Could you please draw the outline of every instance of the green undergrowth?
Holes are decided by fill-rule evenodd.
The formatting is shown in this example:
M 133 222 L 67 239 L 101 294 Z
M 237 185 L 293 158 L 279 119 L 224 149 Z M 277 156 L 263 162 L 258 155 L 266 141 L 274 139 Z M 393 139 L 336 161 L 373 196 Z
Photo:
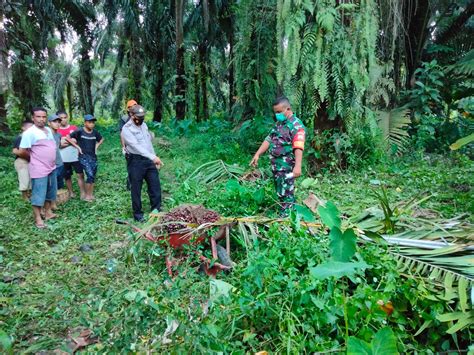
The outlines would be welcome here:
M 259 239 L 252 232 L 244 239 L 237 229 L 232 231 L 232 259 L 237 263 L 231 273 L 221 274 L 213 280 L 197 271 L 198 261 L 193 255 L 177 267 L 178 277 L 170 281 L 163 262 L 167 249 L 136 238 L 127 226 L 114 224 L 117 218 L 131 220 L 130 196 L 125 187 L 126 171 L 117 133 L 110 129 L 102 129 L 106 140 L 99 153 L 99 170 L 95 203 L 87 203 L 74 199 L 60 206 L 58 219 L 50 222 L 48 230 L 38 231 L 33 226 L 30 205 L 20 199 L 10 148 L 1 148 L 0 175 L 2 186 L 0 193 L 0 345 L 5 351 L 30 353 L 58 349 L 66 350 L 69 333 L 74 329 L 87 328 L 97 337 L 97 343 L 89 345 L 84 351 L 99 352 L 252 352 L 263 351 L 296 353 L 329 350 L 342 351 L 359 346 L 373 346 L 382 337 L 401 352 L 428 352 L 467 349 L 472 339 L 468 331 L 452 336 L 445 334 L 449 326 L 436 320 L 436 316 L 447 311 L 444 304 L 426 298 L 417 281 L 400 274 L 384 246 L 363 243 L 354 249 L 353 262 L 364 262 L 369 266 L 348 276 L 320 279 L 309 271 L 332 258 L 327 232 L 323 230 L 311 231 L 300 225 L 298 214 L 283 227 L 274 224 L 259 228 Z M 310 177 L 304 174 L 297 182 L 297 196 L 300 203 L 312 192 L 321 199 L 333 201 L 346 218 L 379 203 L 370 191 L 384 185 L 391 203 L 430 196 L 418 207 L 431 210 L 446 218 L 467 213 L 473 219 L 472 177 L 474 172 L 473 163 L 462 156 L 413 156 L 354 171 L 324 172 Z M 262 158 L 260 168 L 264 178 L 255 182 L 240 182 L 235 179 L 225 179 L 216 183 L 203 185 L 195 181 L 183 182 L 200 165 L 217 158 L 246 168 L 256 145 L 226 127 L 202 129 L 180 136 L 170 127 L 156 128 L 157 136 L 165 139 L 170 144 L 157 143 L 156 148 L 165 165 L 161 171 L 164 211 L 184 203 L 201 204 L 226 216 L 276 216 L 278 212 L 267 158 Z M 376 301 L 391 302 L 396 310 L 389 317 Z M 426 320 L 432 320 L 431 326 L 414 336 Z M 149 204 L 144 193 L 145 209 Z

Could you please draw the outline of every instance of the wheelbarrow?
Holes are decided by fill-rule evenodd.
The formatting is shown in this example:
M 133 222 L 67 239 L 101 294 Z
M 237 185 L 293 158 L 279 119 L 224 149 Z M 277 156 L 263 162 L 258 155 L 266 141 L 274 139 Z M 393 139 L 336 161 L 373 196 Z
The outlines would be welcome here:
M 196 249 L 194 252 L 198 257 L 201 262 L 200 269 L 205 272 L 208 276 L 215 277 L 218 272 L 232 269 L 232 262 L 230 258 L 230 245 L 229 226 L 225 225 L 221 226 L 216 234 L 212 236 L 205 234 L 194 235 L 190 232 L 175 232 L 157 236 L 149 231 L 144 232 L 136 226 L 126 221 L 117 219 L 115 223 L 130 226 L 133 231 L 140 233 L 141 237 L 152 242 L 167 245 L 177 250 L 182 249 L 186 245 L 198 245 L 209 241 L 213 260 L 206 257 Z M 174 277 L 172 267 L 178 264 L 178 260 L 167 254 L 165 262 L 167 271 L 170 277 Z M 217 241 L 226 238 L 226 249 L 218 244 Z

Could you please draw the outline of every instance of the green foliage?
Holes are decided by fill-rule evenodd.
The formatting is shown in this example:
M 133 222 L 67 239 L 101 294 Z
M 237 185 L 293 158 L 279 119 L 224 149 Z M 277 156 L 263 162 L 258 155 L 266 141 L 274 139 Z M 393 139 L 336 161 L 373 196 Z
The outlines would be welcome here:
M 52 351 L 66 348 L 68 331 L 80 326 L 90 329 L 100 342 L 86 346 L 83 351 L 96 353 L 135 352 L 255 352 L 263 350 L 271 352 L 301 352 L 344 351 L 356 337 L 374 350 L 381 329 L 390 328 L 398 341 L 399 352 L 403 353 L 443 351 L 456 348 L 455 341 L 446 331 L 464 320 L 452 314 L 470 306 L 464 290 L 470 285 L 441 282 L 443 293 L 432 291 L 430 285 L 409 276 L 415 272 L 410 266 L 400 272 L 385 246 L 365 244 L 354 251 L 353 231 L 328 237 L 324 230 L 304 227 L 297 217 L 285 224 L 273 223 L 262 227 L 246 225 L 244 233 L 239 225 L 231 229 L 232 258 L 237 264 L 231 273 L 219 274 L 215 281 L 196 272 L 199 262 L 190 249 L 186 259 L 176 268 L 178 275 L 173 281 L 167 276 L 164 259 L 166 248 L 138 239 L 124 227 L 115 225 L 114 218 L 131 218 L 130 197 L 125 187 L 126 172 L 117 134 L 111 130 L 99 127 L 106 139 L 99 152 L 99 174 L 97 182 L 97 200 L 91 205 L 74 198 L 59 208 L 60 218 L 49 222 L 50 228 L 42 232 L 32 229 L 30 204 L 19 201 L 9 148 L 2 148 L 0 176 L 2 182 L 0 222 L 4 237 L 1 241 L 0 255 L 2 271 L 0 282 L 2 329 L 8 337 L 0 336 L 0 341 L 9 341 L 13 352 Z M 160 170 L 165 210 L 184 203 L 201 203 L 227 216 L 276 213 L 274 189 L 268 175 L 256 182 L 225 181 L 209 185 L 181 183 L 200 166 L 225 152 L 227 163 L 243 166 L 250 159 L 222 128 L 199 130 L 210 124 L 196 125 L 196 132 L 188 137 L 180 137 L 167 125 L 156 127 L 157 133 L 173 142 L 173 149 L 156 148 L 166 165 Z M 377 203 L 367 192 L 371 180 L 378 178 L 402 189 L 396 199 L 408 199 L 420 190 L 428 189 L 439 194 L 424 203 L 426 208 L 436 208 L 449 216 L 468 211 L 468 195 L 450 187 L 450 183 L 469 184 L 472 166 L 466 157 L 451 161 L 414 157 L 374 168 L 337 174 L 322 173 L 309 183 L 297 183 L 299 202 L 311 188 L 320 196 L 337 202 L 338 208 L 329 202 L 318 212 L 326 223 L 342 230 L 349 216 Z M 467 327 L 456 332 L 459 349 L 466 349 L 472 340 L 471 330 Z M 393 303 L 395 309 L 390 318 L 376 303 L 380 300 Z M 92 245 L 92 252 L 80 252 L 79 247 L 85 243 Z M 332 253 L 342 256 L 347 262 L 331 260 Z M 344 247 L 331 247 L 331 237 Z M 395 191 L 390 189 L 386 192 L 393 201 Z M 73 256 L 80 257 L 79 262 L 72 262 Z M 226 141 L 224 148 L 217 144 Z
M 359 274 L 369 267 L 364 261 L 358 262 L 351 262 L 330 261 L 319 264 L 315 267 L 310 269 L 310 273 L 315 279 L 322 280 L 334 277 L 337 279 L 344 277 L 353 277 L 357 274 Z
M 398 354 L 397 345 L 397 341 L 395 336 L 393 332 L 390 328 L 383 328 L 376 333 L 373 339 L 370 344 L 354 337 L 349 338 L 347 353 L 349 355 L 387 355 Z
M 246 186 L 231 178 L 225 185 L 225 195 L 228 202 L 225 206 L 231 211 L 240 215 L 243 214 L 253 214 L 261 212 L 265 208 L 269 208 L 268 194 L 269 194 L 268 184 L 263 186 Z
M 343 234 L 340 229 L 336 227 L 332 227 L 329 235 L 330 243 L 329 245 L 332 259 L 337 262 L 349 262 L 355 254 L 356 250 L 356 241 L 357 237 L 355 234 L 353 229 L 346 229 Z
M 383 232 L 393 234 L 395 231 L 395 225 L 398 219 L 397 214 L 398 212 L 396 208 L 392 208 L 389 200 L 387 194 L 386 188 L 382 186 L 380 191 L 374 190 L 372 192 L 377 199 L 382 209 L 384 217 L 383 223 L 384 225 Z
M 321 169 L 333 171 L 340 171 L 349 167 L 362 169 L 366 166 L 377 162 L 386 155 L 385 148 L 386 144 L 382 143 L 381 139 L 371 134 L 369 130 L 363 128 L 359 131 L 355 132 L 351 135 L 338 129 L 331 129 L 325 130 L 313 136 L 309 136 L 310 146 L 306 149 L 313 173 L 315 173 Z
M 474 142 L 474 133 L 470 135 L 462 138 L 450 145 L 450 149 L 453 150 L 457 150 L 470 143 Z
M 384 137 L 390 150 L 395 153 L 401 153 L 406 151 L 409 140 L 409 135 L 407 129 L 411 121 L 409 115 L 409 109 L 402 107 L 400 108 L 396 108 L 389 111 L 377 111 L 378 123 L 379 127 L 382 131 Z
M 273 117 L 267 116 L 257 116 L 249 120 L 244 121 L 241 125 L 237 127 L 238 129 L 236 132 L 237 137 L 240 144 L 245 150 L 249 154 L 253 154 L 258 148 L 261 143 L 269 133 L 274 123 Z
M 471 65 L 472 54 L 468 53 L 456 63 L 443 67 L 435 60 L 424 64 L 414 73 L 418 76 L 413 89 L 407 91 L 410 107 L 413 113 L 411 133 L 414 139 L 417 148 L 433 151 L 445 151 L 450 144 L 472 132 L 473 126 L 469 103 L 472 98 L 472 88 L 469 87 L 469 83 L 472 79 L 472 75 L 468 69 Z
M 278 1 L 279 7 L 277 30 L 277 37 L 282 44 L 279 54 L 278 79 L 288 93 L 295 107 L 301 108 L 306 100 L 310 105 L 306 115 L 311 116 L 325 102 L 329 103 L 328 110 L 331 120 L 342 119 L 349 132 L 369 122 L 371 118 L 367 113 L 367 108 L 363 103 L 369 87 L 369 74 L 376 62 L 375 44 L 378 30 L 377 18 L 375 14 L 376 4 L 371 1 L 364 1 L 358 6 L 337 7 L 334 1 L 323 1 L 314 3 L 304 2 L 292 6 L 289 0 Z M 350 26 L 342 18 L 345 11 L 350 13 Z
M 278 47 L 275 42 L 275 27 L 277 12 L 273 2 L 263 1 L 244 0 L 235 4 L 235 25 L 238 30 L 234 35 L 235 39 L 234 57 L 235 65 L 236 84 L 238 95 L 235 106 L 232 111 L 233 117 L 247 119 L 258 115 L 270 115 L 271 111 L 271 105 L 277 93 L 278 88 L 275 76 L 276 66 L 275 60 Z
M 325 205 L 322 205 L 318 207 L 318 212 L 323 223 L 330 229 L 336 228 L 340 228 L 341 224 L 340 213 L 336 206 L 331 201 L 327 201 Z

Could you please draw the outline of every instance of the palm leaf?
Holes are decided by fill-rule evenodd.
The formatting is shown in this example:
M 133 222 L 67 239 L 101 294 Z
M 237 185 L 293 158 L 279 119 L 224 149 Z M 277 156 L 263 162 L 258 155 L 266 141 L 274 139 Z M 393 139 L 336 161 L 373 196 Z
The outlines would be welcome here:
M 468 53 L 455 63 L 446 67 L 446 68 L 448 72 L 452 72 L 459 75 L 471 76 L 474 75 L 474 49 L 468 52 Z
M 474 142 L 474 133 L 459 139 L 457 141 L 450 145 L 450 149 L 453 150 L 457 150 L 470 143 Z
M 185 183 L 191 181 L 197 181 L 203 184 L 208 184 L 216 182 L 224 178 L 234 178 L 236 179 L 246 171 L 243 168 L 237 165 L 231 165 L 227 164 L 221 160 L 214 161 L 208 162 L 198 167 L 185 181 Z
M 378 123 L 379 127 L 382 131 L 384 137 L 390 146 L 396 145 L 398 152 L 403 152 L 406 150 L 409 136 L 406 130 L 411 122 L 409 115 L 410 111 L 405 107 L 401 107 L 388 111 L 377 111 Z

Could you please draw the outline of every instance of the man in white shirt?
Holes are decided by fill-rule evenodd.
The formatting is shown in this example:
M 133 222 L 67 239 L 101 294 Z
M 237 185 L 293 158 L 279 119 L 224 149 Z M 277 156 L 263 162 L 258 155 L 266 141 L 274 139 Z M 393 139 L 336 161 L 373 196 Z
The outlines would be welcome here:
M 147 183 L 148 193 L 150 200 L 151 210 L 160 210 L 161 206 L 161 188 L 158 170 L 163 164 L 160 159 L 155 153 L 152 143 L 152 139 L 146 123 L 144 121 L 145 115 L 145 111 L 143 107 L 139 105 L 134 105 L 130 110 L 130 119 L 124 126 L 121 132 L 121 138 L 124 143 L 127 156 L 127 168 L 130 179 L 131 187 L 131 194 L 133 214 L 136 221 L 144 221 L 141 199 L 141 191 L 144 179 Z

